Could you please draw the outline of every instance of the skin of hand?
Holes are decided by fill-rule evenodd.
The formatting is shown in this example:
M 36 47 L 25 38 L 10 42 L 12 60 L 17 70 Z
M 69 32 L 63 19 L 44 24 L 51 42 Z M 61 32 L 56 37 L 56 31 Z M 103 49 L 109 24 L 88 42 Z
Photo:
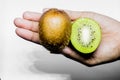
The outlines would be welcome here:
M 67 46 L 63 49 L 61 54 L 62 54 L 67 57 L 71 59 L 82 63 L 88 66 L 94 66 L 100 64 L 106 63 L 114 61 L 119 60 L 120 56 L 120 22 L 111 18 L 107 16 L 92 12 L 76 11 L 63 10 L 70 16 L 72 22 L 78 18 L 83 17 L 87 17 L 92 19 L 98 22 L 101 28 L 102 32 L 102 39 L 100 44 L 96 51 L 89 57 L 84 57 L 84 55 L 80 55 L 80 53 L 75 51 L 71 46 Z M 39 36 L 38 26 L 40 17 L 41 17 L 42 13 L 39 13 L 26 11 L 26 12 L 23 13 L 23 18 L 17 18 L 14 20 L 14 24 L 15 24 L 17 28 L 16 29 L 16 34 L 21 37 L 29 41 L 36 43 L 41 44 Z M 47 11 L 49 9 L 44 9 L 43 12 Z

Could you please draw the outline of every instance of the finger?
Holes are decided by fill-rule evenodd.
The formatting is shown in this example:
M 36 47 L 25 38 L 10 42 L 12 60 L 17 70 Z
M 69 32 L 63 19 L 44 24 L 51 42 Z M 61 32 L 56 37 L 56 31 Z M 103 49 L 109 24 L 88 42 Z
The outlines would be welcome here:
M 90 11 L 71 11 L 71 10 L 64 10 L 69 16 L 71 18 L 71 20 L 73 20 L 73 21 L 79 18 L 86 17 L 93 19 L 93 20 L 97 21 L 98 23 L 100 23 L 101 27 L 108 26 L 111 23 L 112 24 L 112 23 L 115 23 L 118 24 L 120 22 L 115 20 L 107 16 L 98 13 L 100 13 L 90 12 Z M 43 12 L 44 12 L 50 9 L 50 8 L 45 8 L 45 9 L 43 9 Z M 109 22 L 108 24 L 107 22 Z M 106 25 L 105 22 L 106 22 Z M 60 10 L 61 10 L 61 9 Z M 107 22 L 106 21 L 107 21 Z
M 82 17 L 86 17 L 94 19 L 96 18 L 97 14 L 93 12 L 81 11 L 76 11 L 64 10 L 70 17 L 72 20 L 75 20 Z
M 28 20 L 35 21 L 39 21 L 40 17 L 41 17 L 41 13 L 32 12 L 28 11 L 27 11 L 23 13 L 23 18 Z
M 17 27 L 26 29 L 36 32 L 38 32 L 39 28 L 38 30 L 38 22 L 29 21 L 24 19 L 18 18 L 17 17 L 14 21 L 14 23 Z
M 67 10 L 63 10 L 59 9 L 59 10 L 64 11 L 69 15 L 72 20 L 77 18 L 80 17 L 80 12 L 79 14 L 73 11 Z M 44 8 L 43 11 L 44 12 L 48 11 L 50 8 Z M 76 14 L 77 14 L 77 15 L 76 16 Z
M 99 62 L 100 60 L 96 58 L 95 59 L 92 55 L 90 58 L 90 55 L 87 59 L 87 55 L 83 57 L 83 56 L 80 55 L 68 47 L 65 47 L 63 50 L 63 55 L 67 56 L 67 57 L 79 62 L 80 62 L 88 66 L 93 66 L 97 64 L 97 63 L 101 63 Z M 85 57 L 86 57 L 86 58 L 85 59 Z
M 64 55 L 66 55 L 72 58 L 77 60 L 78 61 L 84 61 L 84 58 L 79 55 L 71 49 L 69 47 L 65 47 L 62 51 Z
M 16 34 L 21 37 L 25 39 L 36 43 L 40 43 L 39 34 L 25 29 L 21 28 L 17 28 L 16 30 Z
M 108 24 L 114 24 L 112 23 L 118 24 L 119 22 L 120 21 L 116 21 L 116 20 L 105 15 L 100 14 L 98 13 L 87 11 L 76 11 L 64 10 L 70 17 L 72 20 L 75 20 L 79 18 L 86 17 L 90 18 L 96 21 L 102 25 L 101 27 L 108 26 L 110 25 Z M 108 23 L 107 24 L 107 22 L 108 22 Z
M 59 9 L 59 10 L 64 11 L 68 14 L 71 19 L 71 20 L 75 20 L 81 17 L 86 17 L 93 18 L 95 15 L 95 13 L 91 12 L 89 12 L 85 11 L 87 12 L 83 11 L 85 12 L 80 11 L 76 11 L 66 10 Z M 50 8 L 44 8 L 43 11 L 44 12 L 48 11 Z

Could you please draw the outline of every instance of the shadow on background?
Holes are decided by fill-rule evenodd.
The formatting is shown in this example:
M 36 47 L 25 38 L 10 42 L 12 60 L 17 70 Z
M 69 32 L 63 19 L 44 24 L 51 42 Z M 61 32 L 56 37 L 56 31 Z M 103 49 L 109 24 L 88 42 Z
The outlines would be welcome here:
M 62 75 L 66 74 L 71 76 L 72 80 L 93 80 L 91 79 L 98 80 L 104 80 L 102 79 L 115 80 L 120 79 L 120 75 L 119 77 L 120 71 L 119 66 L 120 62 L 118 61 L 111 63 L 97 66 L 93 67 L 88 67 L 82 64 L 75 61 L 71 60 L 67 58 L 62 55 L 58 54 L 51 54 L 47 51 L 45 50 L 41 51 L 39 50 L 37 51 L 38 50 L 34 51 L 30 53 L 29 52 L 28 58 L 32 61 L 32 65 L 29 68 L 30 71 L 32 72 L 41 74 L 41 73 L 58 74 L 64 74 Z

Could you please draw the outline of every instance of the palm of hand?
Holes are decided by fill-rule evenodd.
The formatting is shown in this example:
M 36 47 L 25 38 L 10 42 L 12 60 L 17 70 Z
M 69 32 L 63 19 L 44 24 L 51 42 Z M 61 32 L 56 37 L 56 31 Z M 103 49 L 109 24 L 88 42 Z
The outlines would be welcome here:
M 65 56 L 67 54 L 70 58 L 71 56 L 73 60 L 74 59 L 83 63 L 87 65 L 94 65 L 98 64 L 112 61 L 120 57 L 120 53 L 119 48 L 120 44 L 119 40 L 120 40 L 119 34 L 120 36 L 120 27 L 113 25 L 105 25 L 104 23 L 100 23 L 102 31 L 102 39 L 100 44 L 98 48 L 89 58 L 85 58 L 85 57 L 81 55 L 77 55 L 80 53 L 74 51 L 71 47 L 66 47 L 66 50 L 62 52 L 65 52 Z

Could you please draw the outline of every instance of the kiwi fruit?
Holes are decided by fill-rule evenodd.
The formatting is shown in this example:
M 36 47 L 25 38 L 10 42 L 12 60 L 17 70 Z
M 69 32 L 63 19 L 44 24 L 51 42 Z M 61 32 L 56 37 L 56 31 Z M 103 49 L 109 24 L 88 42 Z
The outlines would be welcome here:
M 40 40 L 42 45 L 52 52 L 60 52 L 64 47 L 68 45 L 70 40 L 71 30 L 72 25 L 71 24 L 71 20 L 69 16 L 64 11 L 52 8 L 52 9 L 47 10 L 49 11 L 44 12 L 40 19 L 39 24 L 39 34 Z
M 87 54 L 91 53 L 95 51 L 99 45 L 101 40 L 101 30 L 100 26 L 96 21 L 89 18 L 80 18 L 78 19 L 74 22 L 73 22 L 71 34 L 71 42 L 74 48 L 78 51 L 82 53 Z

